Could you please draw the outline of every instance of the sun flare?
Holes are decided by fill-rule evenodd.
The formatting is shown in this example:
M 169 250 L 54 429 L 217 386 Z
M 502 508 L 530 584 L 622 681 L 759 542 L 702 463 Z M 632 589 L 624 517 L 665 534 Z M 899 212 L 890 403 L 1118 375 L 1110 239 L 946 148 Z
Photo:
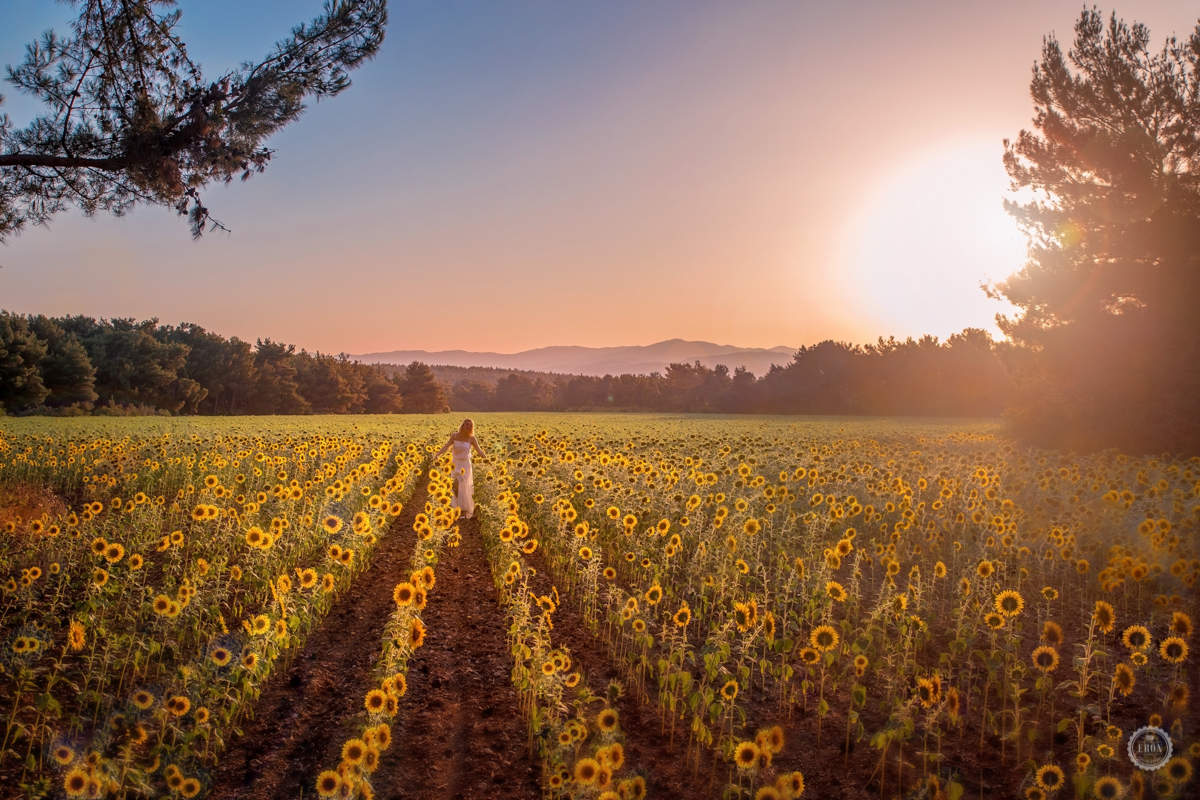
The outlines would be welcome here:
M 904 336 L 931 333 L 943 337 L 967 327 L 982 327 L 997 335 L 994 315 L 1012 310 L 1010 305 L 988 298 L 979 285 L 1006 277 L 1020 268 L 1026 249 L 1025 238 L 1001 204 L 1009 189 L 998 144 L 970 143 L 924 151 L 884 178 L 870 192 L 843 234 L 843 262 L 839 271 L 843 294 L 859 316 L 878 321 L 880 335 Z

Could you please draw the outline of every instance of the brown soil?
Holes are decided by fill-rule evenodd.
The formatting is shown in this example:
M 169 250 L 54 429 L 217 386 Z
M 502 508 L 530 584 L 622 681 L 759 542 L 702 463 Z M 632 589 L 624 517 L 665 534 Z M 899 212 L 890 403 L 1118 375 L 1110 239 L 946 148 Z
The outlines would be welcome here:
M 621 670 L 613 663 L 604 640 L 590 631 L 580 613 L 568 597 L 563 596 L 564 601 L 554 613 L 553 639 L 556 645 L 569 647 L 574 665 L 579 667 L 592 690 L 604 694 L 609 683 L 615 681 L 627 689 L 616 702 L 624 744 L 626 765 L 622 770 L 645 776 L 648 797 L 720 798 L 725 784 L 725 767 L 712 768 L 711 753 L 706 754 L 699 765 L 689 762 L 687 751 L 687 731 L 677 726 L 673 743 L 667 730 L 667 722 L 659 713 L 657 707 L 641 703 Z M 538 574 L 534 581 L 539 592 L 548 593 L 553 574 L 539 549 L 525 558 Z
M 421 615 L 429 633 L 409 664 L 408 689 L 392 727 L 393 741 L 372 778 L 377 798 L 469 798 L 503 793 L 512 798 L 539 798 L 538 772 L 525 747 L 525 726 L 510 679 L 507 646 L 500 612 L 479 539 L 476 521 L 462 524 L 463 545 L 444 551 L 436 570 L 437 582 Z M 343 595 L 286 670 L 269 680 L 242 735 L 233 741 L 214 774 L 210 798 L 248 800 L 282 800 L 316 796 L 313 783 L 320 771 L 337 766 L 343 741 L 360 734 L 362 698 L 374 684 L 373 667 L 380 650 L 382 625 L 393 607 L 392 590 L 399 577 L 407 574 L 416 538 L 411 524 L 426 500 L 427 478 L 422 479 L 389 534 L 380 541 L 371 565 Z
M 25 484 L 0 486 L 0 526 L 12 521 L 20 532 L 24 532 L 31 521 L 44 517 L 55 517 L 65 514 L 68 509 L 62 498 L 44 486 Z
M 512 668 L 502 611 L 482 546 L 477 519 L 461 522 L 462 543 L 458 548 L 445 551 L 437 568 L 437 583 L 421 616 L 430 633 L 409 664 L 407 694 L 392 728 L 395 741 L 372 782 L 380 800 L 437 799 L 500 797 L 533 800 L 541 797 L 538 765 L 526 748 L 527 727 L 510 677 Z

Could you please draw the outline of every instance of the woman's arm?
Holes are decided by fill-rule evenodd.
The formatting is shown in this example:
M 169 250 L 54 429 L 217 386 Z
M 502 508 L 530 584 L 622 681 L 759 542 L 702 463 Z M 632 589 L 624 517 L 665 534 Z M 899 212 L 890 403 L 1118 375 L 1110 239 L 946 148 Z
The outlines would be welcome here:
M 450 436 L 447 441 L 445 445 L 438 451 L 434 454 L 433 459 L 437 460 L 436 459 L 445 452 L 452 446 L 453 440 L 453 436 Z
M 473 447 L 479 454 L 481 458 L 486 458 L 486 455 L 479 445 L 478 442 L 473 435 L 470 440 Z

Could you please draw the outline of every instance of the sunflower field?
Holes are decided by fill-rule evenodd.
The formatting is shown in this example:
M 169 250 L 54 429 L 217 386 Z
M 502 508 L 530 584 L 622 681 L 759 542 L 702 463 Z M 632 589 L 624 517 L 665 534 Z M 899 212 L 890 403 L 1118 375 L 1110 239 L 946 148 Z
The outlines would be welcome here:
M 424 701 L 406 692 L 409 663 L 428 636 L 420 611 L 453 576 L 441 564 L 466 536 L 479 536 L 495 592 L 494 624 L 512 651 L 507 689 L 518 697 L 543 796 L 609 800 L 660 795 L 654 764 L 672 764 L 701 797 L 1058 798 L 1189 797 L 1200 746 L 1191 699 L 1197 687 L 1194 623 L 1200 567 L 1200 461 L 1036 450 L 1014 445 L 994 423 L 828 418 L 562 414 L 480 414 L 474 420 L 489 458 L 475 462 L 477 519 L 467 524 L 453 507 L 449 462 L 429 458 L 459 417 L 422 416 L 112 420 L 0 420 L 0 710 L 4 715 L 0 783 L 27 797 L 207 797 L 212 772 L 261 692 L 338 600 L 364 589 L 357 580 L 419 486 L 430 497 L 416 516 L 409 569 L 386 586 L 395 612 L 378 620 L 375 664 L 337 756 L 306 778 L 311 797 L 389 797 L 388 787 L 371 778 L 378 760 L 406 746 L 404 730 L 388 725 L 400 706 Z M 1167 731 L 1174 751 L 1161 769 L 1142 771 L 1126 755 L 1130 735 L 1147 724 Z

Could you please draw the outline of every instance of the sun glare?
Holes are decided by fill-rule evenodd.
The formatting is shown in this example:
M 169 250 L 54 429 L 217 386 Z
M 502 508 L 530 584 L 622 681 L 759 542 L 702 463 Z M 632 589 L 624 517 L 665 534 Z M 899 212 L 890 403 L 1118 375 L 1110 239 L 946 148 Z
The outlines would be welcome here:
M 1021 268 L 1026 248 L 1025 238 L 1001 204 L 1009 189 L 998 143 L 976 143 L 940 148 L 919 155 L 877 183 L 843 234 L 840 274 L 844 299 L 860 319 L 872 320 L 880 335 L 915 336 L 930 332 L 943 338 L 966 327 L 982 327 L 997 335 L 994 315 L 1011 311 L 1009 304 L 986 297 L 979 284 L 1002 279 Z

